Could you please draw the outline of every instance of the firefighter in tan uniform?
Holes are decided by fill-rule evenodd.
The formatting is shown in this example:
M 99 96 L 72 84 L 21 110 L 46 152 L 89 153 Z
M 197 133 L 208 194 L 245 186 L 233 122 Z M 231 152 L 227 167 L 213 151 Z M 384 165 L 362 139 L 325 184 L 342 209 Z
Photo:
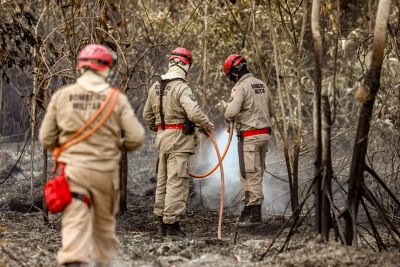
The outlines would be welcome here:
M 59 161 L 66 164 L 65 170 L 68 180 L 71 192 L 77 192 L 92 199 L 90 206 L 75 197 L 63 212 L 62 217 L 62 247 L 58 253 L 57 262 L 62 266 L 86 266 L 90 256 L 95 262 L 95 266 L 109 266 L 117 251 L 118 241 L 115 232 L 115 217 L 119 203 L 119 162 L 121 149 L 134 150 L 144 142 L 144 130 L 134 113 L 126 96 L 118 92 L 119 97 L 111 114 L 100 128 L 85 140 L 66 149 L 59 157 Z M 73 84 L 60 89 L 52 96 L 40 129 L 39 137 L 41 142 L 46 148 L 51 149 L 58 147 L 77 131 L 92 117 L 112 90 L 110 85 L 107 81 L 111 67 L 116 58 L 110 50 L 100 45 L 88 45 L 79 54 L 77 69 L 81 70 L 82 76 Z M 124 139 L 121 139 L 121 130 L 124 130 Z
M 241 175 L 241 186 L 244 191 L 243 201 L 245 205 L 239 220 L 239 225 L 244 226 L 250 225 L 261 222 L 262 218 L 261 211 L 261 207 L 264 198 L 262 187 L 262 181 L 265 168 L 265 157 L 267 150 L 268 140 L 270 140 L 271 128 L 272 122 L 271 117 L 273 112 L 271 95 L 267 86 L 260 80 L 256 78 L 248 71 L 245 59 L 239 55 L 233 54 L 228 57 L 224 64 L 225 73 L 235 84 L 231 92 L 231 98 L 226 110 L 225 115 L 226 120 L 230 122 L 234 121 L 234 125 L 238 135 L 238 145 L 239 163 Z
M 192 57 L 190 51 L 185 48 L 179 47 L 172 51 L 169 60 L 169 68 L 167 73 L 161 76 L 161 81 L 153 84 L 149 90 L 147 100 L 144 109 L 143 116 L 150 129 L 157 132 L 155 144 L 159 153 L 157 177 L 157 185 L 154 209 L 154 213 L 158 216 L 160 223 L 159 236 L 174 239 L 179 239 L 185 237 L 185 233 L 180 228 L 179 222 L 180 218 L 184 213 L 186 208 L 189 190 L 188 167 L 189 156 L 195 152 L 195 146 L 194 123 L 204 129 L 211 130 L 214 126 L 200 108 L 197 103 L 191 88 L 186 81 L 186 76 L 192 62 Z

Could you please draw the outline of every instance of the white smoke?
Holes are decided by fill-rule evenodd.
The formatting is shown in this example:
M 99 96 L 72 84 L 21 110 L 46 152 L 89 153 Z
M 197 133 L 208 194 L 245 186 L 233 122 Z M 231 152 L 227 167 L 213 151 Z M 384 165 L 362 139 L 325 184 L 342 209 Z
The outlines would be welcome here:
M 269 149 L 266 156 L 266 170 L 269 172 L 282 179 L 280 180 L 264 172 L 263 183 L 264 202 L 263 207 L 264 211 L 268 211 L 282 213 L 288 204 L 289 195 L 288 192 L 288 183 L 281 181 L 287 179 L 285 164 L 283 157 L 272 145 L 270 140 Z M 223 162 L 225 181 L 225 192 L 224 196 L 225 202 L 225 208 L 231 207 L 241 209 L 240 201 L 243 195 L 243 191 L 240 187 L 240 174 L 237 147 L 237 138 L 235 132 L 229 150 Z M 202 179 L 194 179 L 195 190 L 195 195 L 191 202 L 198 207 L 213 210 L 219 209 L 221 184 L 220 169 L 218 168 L 210 177 Z M 195 173 L 203 173 L 211 169 L 218 161 L 213 145 L 210 140 L 206 140 L 202 145 L 201 150 L 192 160 L 193 165 L 199 166 L 199 169 L 191 170 Z M 224 130 L 218 132 L 215 136 L 221 155 L 221 157 L 228 140 L 229 134 Z
M 240 187 L 240 178 L 237 154 L 237 144 L 236 137 L 233 136 L 231 145 L 227 154 L 223 162 L 225 182 L 225 192 L 224 196 L 225 202 L 225 207 L 231 206 L 240 202 L 242 195 Z M 197 199 L 199 205 L 207 209 L 218 209 L 220 198 L 221 182 L 220 169 L 219 167 L 212 175 L 207 178 L 200 180 L 195 179 L 195 190 L 198 194 Z M 202 173 L 207 171 L 214 167 L 218 162 L 217 156 L 211 140 L 206 140 L 203 145 L 202 149 L 199 156 L 199 162 L 201 162 L 201 171 Z M 229 135 L 225 130 L 217 133 L 215 136 L 221 155 L 221 157 L 228 140 Z

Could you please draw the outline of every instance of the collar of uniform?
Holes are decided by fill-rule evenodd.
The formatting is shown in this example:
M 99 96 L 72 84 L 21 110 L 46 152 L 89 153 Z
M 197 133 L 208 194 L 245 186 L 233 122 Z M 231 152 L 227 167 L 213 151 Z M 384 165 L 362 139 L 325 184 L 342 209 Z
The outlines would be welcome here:
M 171 66 L 173 67 L 170 67 L 167 73 L 163 75 L 161 75 L 161 78 L 164 80 L 169 80 L 177 78 L 180 78 L 186 80 L 186 73 L 180 68 L 176 66 Z
M 247 78 L 255 76 L 251 73 L 248 73 L 244 75 L 238 80 L 237 84 L 238 83 L 240 83 Z
M 78 78 L 77 83 L 80 86 L 84 89 L 88 91 L 98 93 L 107 89 L 110 88 L 110 84 L 107 82 L 105 78 L 98 74 L 97 74 L 90 70 L 86 70 L 80 78 Z

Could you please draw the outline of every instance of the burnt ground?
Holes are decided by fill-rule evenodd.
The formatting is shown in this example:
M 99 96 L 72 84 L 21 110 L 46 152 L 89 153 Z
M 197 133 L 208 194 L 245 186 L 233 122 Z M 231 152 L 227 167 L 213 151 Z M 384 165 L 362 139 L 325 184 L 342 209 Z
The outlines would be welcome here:
M 137 266 L 161 267 L 172 266 L 197 266 L 201 267 L 214 266 L 400 266 L 400 246 L 393 243 L 391 236 L 382 229 L 382 237 L 388 246 L 387 252 L 377 252 L 371 249 L 364 240 L 360 239 L 357 247 L 345 247 L 334 241 L 324 244 L 319 242 L 313 228 L 313 217 L 307 218 L 291 239 L 287 249 L 283 253 L 278 253 L 290 229 L 286 228 L 262 260 L 261 256 L 288 218 L 270 210 L 265 211 L 262 225 L 250 228 L 237 228 L 236 220 L 240 209 L 238 202 L 226 201 L 229 207 L 225 210 L 222 230 L 223 240 L 217 241 L 217 227 L 218 211 L 204 208 L 195 201 L 191 201 L 187 214 L 182 220 L 182 227 L 189 237 L 184 241 L 163 242 L 156 237 L 157 229 L 157 221 L 152 212 L 154 182 L 150 179 L 154 174 L 155 153 L 148 146 L 130 155 L 130 167 L 129 171 L 127 212 L 117 216 L 117 232 L 120 242 L 119 254 L 113 265 L 118 267 Z M 19 170 L 0 186 L 0 267 L 27 266 L 56 266 L 56 253 L 60 245 L 60 215 L 50 215 L 51 224 L 47 225 L 43 223 L 42 213 L 30 207 L 31 186 L 29 167 L 29 156 L 25 156 L 18 165 Z M 38 146 L 34 168 L 33 191 L 36 205 L 40 204 L 42 168 L 41 151 Z M 14 145 L 2 146 L 14 161 L 18 158 L 22 145 Z M 363 231 L 363 235 L 369 243 L 375 244 L 370 236 Z M 204 195 L 204 200 L 208 200 L 211 195 Z M 26 155 L 31 155 L 28 149 Z
M 398 247 L 390 247 L 388 252 L 375 252 L 364 245 L 357 247 L 349 247 L 348 251 L 338 243 L 332 241 L 326 245 L 318 242 L 310 225 L 303 225 L 290 242 L 288 251 L 278 254 L 278 250 L 283 243 L 288 229 L 277 240 L 270 252 L 261 260 L 259 259 L 286 219 L 280 216 L 264 216 L 264 222 L 260 226 L 249 228 L 240 228 L 237 232 L 236 221 L 236 215 L 227 210 L 224 215 L 223 232 L 223 241 L 217 240 L 217 212 L 189 209 L 187 215 L 182 222 L 183 228 L 188 234 L 187 240 L 181 241 L 163 242 L 156 237 L 157 227 L 156 219 L 151 210 L 152 196 L 135 196 L 130 198 L 127 214 L 118 214 L 117 233 L 121 243 L 118 257 L 113 266 L 200 266 L 204 267 L 209 266 L 400 266 Z M 60 221 L 58 215 L 51 215 L 51 225 L 43 225 L 41 213 L 23 213 L 1 210 L 0 224 L 5 231 L 0 234 L 1 241 L 0 250 L 0 266 L 56 266 L 55 259 L 57 250 L 60 245 Z

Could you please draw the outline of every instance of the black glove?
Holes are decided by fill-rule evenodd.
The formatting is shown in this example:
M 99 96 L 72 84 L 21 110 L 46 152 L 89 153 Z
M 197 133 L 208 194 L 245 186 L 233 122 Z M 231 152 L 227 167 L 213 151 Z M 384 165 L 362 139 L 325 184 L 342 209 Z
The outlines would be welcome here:
M 157 132 L 158 128 L 155 124 L 156 123 L 149 125 L 149 129 L 152 131 Z

